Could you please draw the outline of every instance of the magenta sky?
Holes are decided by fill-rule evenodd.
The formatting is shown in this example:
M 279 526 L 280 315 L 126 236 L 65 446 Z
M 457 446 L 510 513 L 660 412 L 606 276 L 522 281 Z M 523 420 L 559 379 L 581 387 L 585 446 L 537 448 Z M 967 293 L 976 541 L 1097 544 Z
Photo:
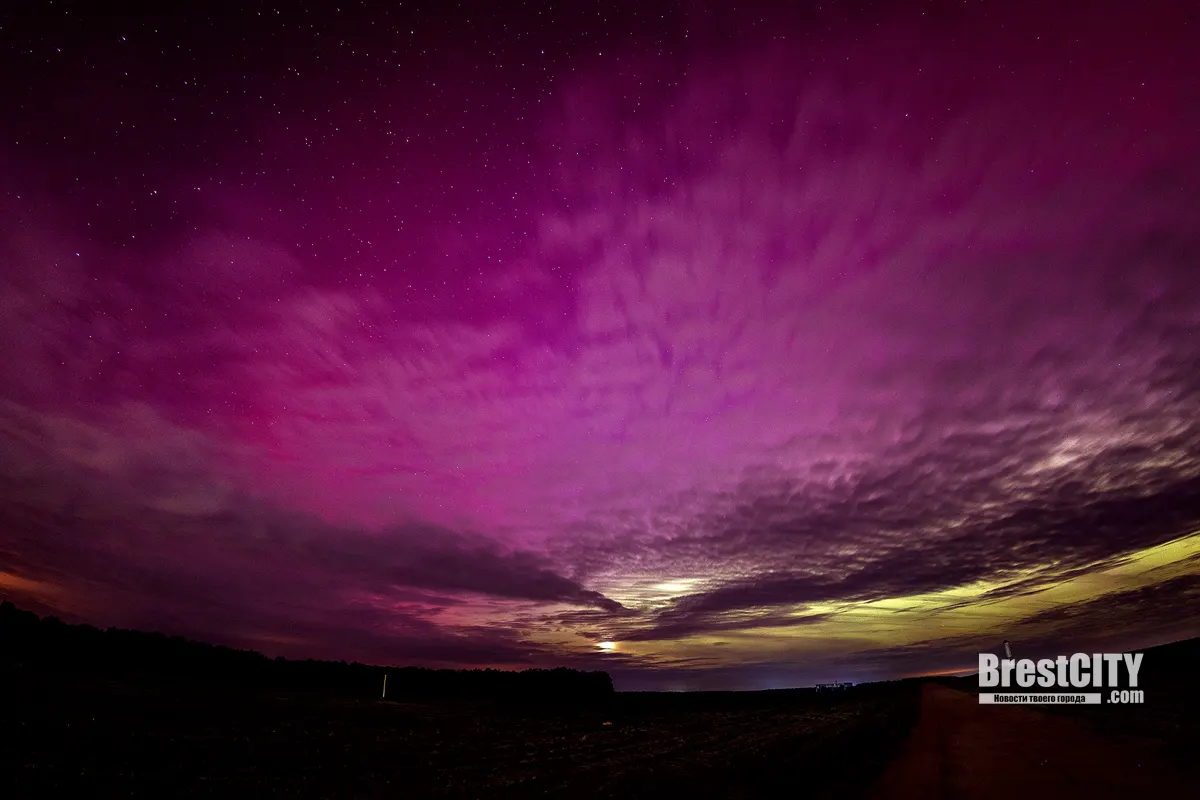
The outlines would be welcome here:
M 494 2 L 447 16 L 434 4 L 385 13 L 311 4 L 234 15 L 114 20 L 59 13 L 3 19 L 0 215 L 0 592 L 20 605 L 91 624 L 151 628 L 291 655 L 457 666 L 567 665 L 611 669 L 620 688 L 751 688 L 956 668 L 1004 638 L 1054 650 L 1087 641 L 1139 647 L 1200 632 L 1200 280 L 1200 24 L 1185 3 L 1126 4 L 929 2 L 903 10 L 697 13 L 689 4 L 580 4 L 508 15 Z

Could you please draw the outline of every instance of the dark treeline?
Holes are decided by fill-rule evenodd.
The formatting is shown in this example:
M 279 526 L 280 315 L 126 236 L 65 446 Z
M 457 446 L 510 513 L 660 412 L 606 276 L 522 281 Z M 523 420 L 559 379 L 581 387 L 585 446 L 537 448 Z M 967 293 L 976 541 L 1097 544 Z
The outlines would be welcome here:
M 89 625 L 71 625 L 51 616 L 41 618 L 8 602 L 0 603 L 0 661 L 36 669 L 70 671 L 164 683 L 179 682 L 236 688 L 310 692 L 362 697 L 380 697 L 386 672 L 388 700 L 434 697 L 467 697 L 493 700 L 554 701 L 595 700 L 613 694 L 612 680 L 606 672 L 586 672 L 564 668 L 511 671 L 489 669 L 464 670 L 384 667 L 338 661 L 294 660 L 194 641 L 175 636 L 113 628 L 102 630 Z

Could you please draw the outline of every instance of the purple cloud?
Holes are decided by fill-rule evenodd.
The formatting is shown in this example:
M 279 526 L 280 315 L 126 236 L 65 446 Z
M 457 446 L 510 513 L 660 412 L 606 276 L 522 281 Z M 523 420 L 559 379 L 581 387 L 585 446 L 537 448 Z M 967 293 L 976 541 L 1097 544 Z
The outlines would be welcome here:
M 1200 354 L 1198 89 L 1187 67 L 1197 44 L 1179 9 L 1164 2 L 1149 9 L 1032 7 L 725 13 L 680 6 L 650 26 L 559 20 L 589 44 L 564 53 L 533 20 L 512 21 L 530 35 L 463 52 L 413 18 L 444 64 L 394 52 L 377 31 L 347 25 L 351 52 L 324 62 L 268 58 L 214 32 L 195 47 L 207 69 L 179 71 L 140 40 L 110 58 L 122 74 L 99 76 L 78 66 L 109 46 L 81 36 L 53 87 L 32 78 L 60 53 L 41 46 L 2 57 L 18 116 L 0 129 L 0 518 L 0 592 L 102 625 L 123 620 L 211 637 L 265 637 L 294 652 L 353 650 L 369 658 L 471 663 L 598 663 L 674 676 L 790 675 L 809 634 L 848 619 L 826 609 L 987 584 L 968 604 L 1025 599 L 1045 584 L 1093 577 L 1126 556 L 1200 530 Z M 862 628 L 863 673 L 894 668 L 890 639 Z M 1126 621 L 1145 631 L 1172 632 L 1170 609 Z M 159 77 L 129 95 L 125 70 Z M 628 651 L 596 652 L 609 639 L 630 643 Z M 696 655 L 718 637 L 723 655 Z

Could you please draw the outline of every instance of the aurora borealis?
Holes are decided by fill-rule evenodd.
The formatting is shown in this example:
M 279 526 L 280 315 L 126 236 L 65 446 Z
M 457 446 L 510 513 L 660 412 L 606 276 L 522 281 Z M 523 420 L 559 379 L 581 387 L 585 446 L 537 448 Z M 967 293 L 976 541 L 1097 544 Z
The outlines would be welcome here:
M 232 12 L 181 6 L 180 17 L 91 17 L 68 5 L 1 13 L 0 237 L 0 593 L 20 606 L 86 623 L 153 629 L 290 656 L 443 666 L 607 668 L 620 688 L 762 688 L 971 668 L 977 652 L 1008 638 L 1025 650 L 1141 647 L 1200 634 L 1200 21 L 1182 4 L 937 2 L 896 9 L 828 4 L 782 16 L 765 3 L 712 14 L 687 3 L 544 7 L 297 4 Z

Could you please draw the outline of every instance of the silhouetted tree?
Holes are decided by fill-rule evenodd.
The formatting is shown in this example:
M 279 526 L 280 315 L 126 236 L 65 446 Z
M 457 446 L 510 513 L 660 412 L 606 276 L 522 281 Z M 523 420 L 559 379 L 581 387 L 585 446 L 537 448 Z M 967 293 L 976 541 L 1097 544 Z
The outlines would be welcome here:
M 389 675 L 388 698 L 479 698 L 525 702 L 593 700 L 613 695 L 612 679 L 606 672 L 587 672 L 563 668 L 508 671 L 489 669 L 459 670 L 408 667 L 388 668 L 341 661 L 291 660 L 281 657 L 269 658 L 261 653 L 188 640 L 182 637 L 112 628 L 102 631 L 90 625 L 69 625 L 52 616 L 41 618 L 6 601 L 0 607 L 0 659 L 42 669 L 73 670 L 112 675 L 135 676 L 142 680 L 181 682 L 244 688 L 319 692 L 377 698 L 385 671 Z

